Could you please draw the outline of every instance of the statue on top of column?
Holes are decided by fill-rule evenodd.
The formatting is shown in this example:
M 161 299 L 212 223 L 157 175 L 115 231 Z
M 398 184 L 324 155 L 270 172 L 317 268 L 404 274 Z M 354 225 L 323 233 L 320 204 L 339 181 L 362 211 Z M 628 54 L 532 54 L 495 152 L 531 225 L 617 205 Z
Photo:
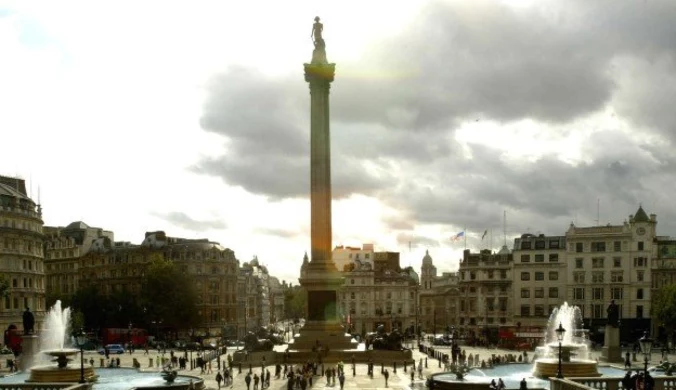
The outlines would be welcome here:
M 611 302 L 607 309 L 607 313 L 608 325 L 615 327 L 618 327 L 619 317 L 619 308 L 617 304 L 616 305 L 614 300 L 611 300 Z
M 29 307 L 26 307 L 26 309 L 23 314 L 23 330 L 25 335 L 32 334 L 34 333 L 34 324 L 35 322 L 33 314 L 30 311 Z
M 313 40 L 315 48 L 313 52 L 312 63 L 316 63 L 327 64 L 328 62 L 326 58 L 325 45 L 324 40 L 322 36 L 323 30 L 323 25 L 320 21 L 320 18 L 318 16 L 314 18 L 315 22 L 312 29 L 311 37 Z

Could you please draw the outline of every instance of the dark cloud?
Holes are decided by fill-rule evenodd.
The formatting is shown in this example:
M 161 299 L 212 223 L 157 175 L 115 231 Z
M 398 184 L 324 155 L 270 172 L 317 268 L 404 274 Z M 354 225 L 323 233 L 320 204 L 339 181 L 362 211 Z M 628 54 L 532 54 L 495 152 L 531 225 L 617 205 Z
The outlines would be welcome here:
M 223 221 L 217 219 L 211 220 L 196 220 L 182 212 L 170 212 L 166 213 L 152 213 L 152 215 L 165 220 L 174 225 L 188 230 L 199 231 L 207 231 L 213 229 L 223 229 L 227 227 Z
M 600 204 L 600 223 L 620 223 L 642 203 L 647 211 L 656 213 L 662 218 L 664 231 L 676 231 L 676 222 L 671 222 L 676 214 L 669 206 L 667 194 L 676 189 L 676 182 L 664 175 L 664 165 L 674 167 L 676 159 L 666 154 L 663 147 L 645 146 L 634 143 L 628 136 L 609 131 L 593 134 L 589 140 L 590 148 L 608 144 L 594 161 L 575 165 L 564 162 L 552 157 L 545 157 L 533 162 L 515 162 L 507 160 L 493 149 L 478 145 L 471 145 L 472 158 L 464 160 L 450 159 L 434 167 L 434 172 L 450 172 L 452 168 L 458 174 L 440 175 L 435 189 L 419 186 L 391 194 L 383 200 L 410 215 L 411 220 L 425 224 L 453 225 L 461 229 L 467 225 L 468 231 L 479 235 L 486 229 L 502 230 L 503 211 L 507 211 L 510 236 L 533 230 L 553 234 L 563 234 L 571 221 L 581 225 L 595 223 L 597 198 Z
M 530 9 L 513 9 L 494 1 L 478 0 L 474 2 L 431 2 L 398 35 L 374 44 L 357 63 L 339 62 L 331 93 L 333 190 L 337 198 L 359 193 L 374 196 L 411 218 L 392 217 L 384 221 L 393 232 L 409 230 L 418 223 L 465 226 L 480 236 L 486 228 L 501 230 L 503 211 L 508 210 L 508 229 L 514 233 L 532 230 L 561 235 L 570 222 L 591 223 L 595 220 L 597 198 L 601 201 L 601 220 L 618 224 L 642 202 L 671 217 L 671 213 L 654 188 L 674 189 L 668 177 L 676 167 L 669 151 L 653 142 L 643 145 L 615 130 L 598 131 L 587 141 L 582 162 L 571 164 L 548 155 L 534 162 L 508 160 L 498 151 L 481 145 L 470 145 L 472 157 L 467 159 L 454 137 L 457 123 L 487 119 L 499 124 L 528 119 L 542 123 L 567 125 L 610 106 L 641 131 L 650 131 L 676 140 L 676 115 L 669 105 L 676 100 L 676 72 L 672 37 L 676 36 L 676 9 L 669 0 L 631 3 L 545 0 Z M 231 69 L 213 78 L 201 122 L 203 129 L 224 136 L 224 154 L 200 161 L 194 170 L 219 177 L 250 192 L 277 199 L 307 196 L 309 185 L 309 93 L 301 75 L 273 79 L 244 69 Z

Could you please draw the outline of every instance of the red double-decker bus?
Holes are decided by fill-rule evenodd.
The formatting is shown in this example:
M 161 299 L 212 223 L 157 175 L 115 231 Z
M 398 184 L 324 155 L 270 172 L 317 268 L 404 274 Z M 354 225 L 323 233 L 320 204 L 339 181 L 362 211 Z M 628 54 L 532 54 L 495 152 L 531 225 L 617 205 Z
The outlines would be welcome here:
M 103 345 L 112 344 L 126 344 L 130 343 L 134 346 L 140 347 L 145 346 L 148 342 L 148 334 L 147 330 L 139 328 L 104 328 L 102 332 L 102 339 Z
M 522 350 L 530 350 L 541 344 L 544 338 L 545 328 L 540 326 L 500 326 L 498 332 L 500 346 Z

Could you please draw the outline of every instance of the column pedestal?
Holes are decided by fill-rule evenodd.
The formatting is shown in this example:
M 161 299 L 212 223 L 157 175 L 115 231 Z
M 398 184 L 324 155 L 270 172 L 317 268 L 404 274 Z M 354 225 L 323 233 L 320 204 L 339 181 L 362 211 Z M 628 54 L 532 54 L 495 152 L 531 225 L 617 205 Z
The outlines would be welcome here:
M 599 359 L 601 361 L 609 363 L 619 363 L 623 362 L 622 353 L 620 343 L 620 329 L 616 327 L 610 325 L 606 325 L 605 330 L 605 334 L 604 345 L 602 349 L 602 353 Z
M 36 360 L 36 356 L 39 352 L 39 337 L 34 334 L 28 335 L 22 335 L 22 351 L 20 357 L 19 356 L 20 367 L 22 371 L 26 371 L 31 368 L 35 364 Z

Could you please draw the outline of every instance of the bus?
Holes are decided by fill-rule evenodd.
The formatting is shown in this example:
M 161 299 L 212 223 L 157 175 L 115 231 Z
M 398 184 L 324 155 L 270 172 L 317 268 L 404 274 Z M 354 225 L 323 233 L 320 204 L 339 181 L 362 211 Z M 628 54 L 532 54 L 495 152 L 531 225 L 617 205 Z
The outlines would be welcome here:
M 104 328 L 102 331 L 102 341 L 103 345 L 112 344 L 121 344 L 125 345 L 131 343 L 131 345 L 138 347 L 143 347 L 149 342 L 147 330 L 139 328 Z

